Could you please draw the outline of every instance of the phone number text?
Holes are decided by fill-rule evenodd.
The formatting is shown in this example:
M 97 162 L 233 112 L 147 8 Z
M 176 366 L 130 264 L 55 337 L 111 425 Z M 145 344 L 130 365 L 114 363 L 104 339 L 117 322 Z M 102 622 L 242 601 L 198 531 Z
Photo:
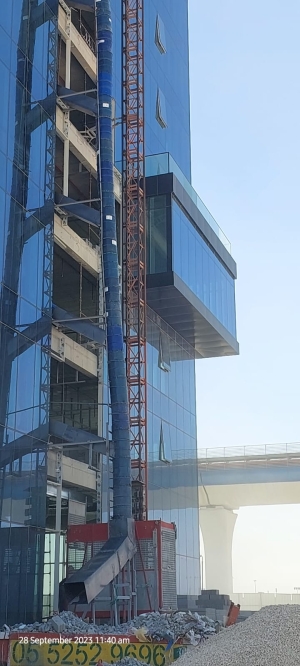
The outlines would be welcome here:
M 97 666 L 101 659 L 112 664 L 126 657 L 134 657 L 138 660 L 152 666 L 164 666 L 178 657 L 185 650 L 180 648 L 176 648 L 172 651 L 172 655 L 166 653 L 164 645 L 156 644 L 139 643 L 120 644 L 116 643 L 112 644 L 106 643 L 101 644 L 93 643 L 84 644 L 76 643 L 73 639 L 72 643 L 53 644 L 36 645 L 29 643 L 27 644 L 17 641 L 11 646 L 10 659 L 10 666 Z

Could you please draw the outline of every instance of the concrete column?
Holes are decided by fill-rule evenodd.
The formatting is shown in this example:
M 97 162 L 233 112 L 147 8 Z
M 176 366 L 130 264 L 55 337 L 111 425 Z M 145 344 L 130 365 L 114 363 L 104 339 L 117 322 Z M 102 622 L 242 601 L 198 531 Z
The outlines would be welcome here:
M 232 595 L 233 589 L 232 564 L 232 547 L 233 535 L 237 514 L 230 509 L 218 506 L 201 508 L 200 513 L 200 525 L 203 537 L 205 556 L 206 589 L 217 589 L 222 594 Z

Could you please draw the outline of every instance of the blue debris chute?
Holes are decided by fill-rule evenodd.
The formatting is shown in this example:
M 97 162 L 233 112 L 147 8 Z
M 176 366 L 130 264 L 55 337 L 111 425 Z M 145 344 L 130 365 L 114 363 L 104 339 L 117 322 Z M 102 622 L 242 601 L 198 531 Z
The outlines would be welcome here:
M 107 336 L 108 370 L 111 399 L 112 421 L 112 437 L 114 442 L 115 454 L 113 465 L 113 519 L 129 519 L 132 515 L 131 481 L 130 435 L 128 392 L 124 348 L 121 300 L 119 280 L 118 251 L 117 247 L 114 187 L 113 121 L 112 116 L 113 94 L 113 63 L 112 26 L 110 0 L 96 0 L 96 15 L 98 74 L 98 107 L 99 167 L 102 207 L 102 233 L 103 263 L 107 320 Z

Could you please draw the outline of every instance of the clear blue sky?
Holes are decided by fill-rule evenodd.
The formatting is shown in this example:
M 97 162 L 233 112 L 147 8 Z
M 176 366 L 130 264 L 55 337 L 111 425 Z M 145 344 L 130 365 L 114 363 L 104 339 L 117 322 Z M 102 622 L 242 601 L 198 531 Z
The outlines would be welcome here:
M 238 279 L 236 287 L 238 336 L 241 356 L 222 359 L 199 361 L 197 367 L 198 447 L 229 446 L 300 441 L 300 101 L 300 48 L 299 44 L 300 0 L 208 0 L 190 0 L 190 64 L 193 185 L 231 241 L 233 254 L 238 266 Z M 236 591 L 254 591 L 254 578 L 258 590 L 290 592 L 299 584 L 300 534 L 300 505 L 293 507 L 271 507 L 241 510 L 236 524 L 234 540 L 234 582 Z
M 232 243 L 232 252 L 238 266 L 238 278 L 236 288 L 238 337 L 240 344 L 240 357 L 201 361 L 197 369 L 199 447 L 300 441 L 300 257 L 300 48 L 299 44 L 300 4 L 299 0 L 214 0 L 190 0 L 190 62 L 192 161 L 193 185 Z

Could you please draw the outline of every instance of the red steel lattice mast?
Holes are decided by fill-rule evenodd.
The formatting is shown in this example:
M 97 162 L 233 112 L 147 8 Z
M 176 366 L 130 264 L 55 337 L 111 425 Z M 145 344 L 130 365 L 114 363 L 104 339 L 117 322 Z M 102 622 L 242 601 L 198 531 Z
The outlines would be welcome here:
M 123 0 L 123 110 L 122 114 L 123 132 L 123 263 L 126 355 L 131 439 L 133 515 L 136 520 L 147 520 L 147 453 L 146 430 L 146 258 L 145 254 L 146 244 L 145 214 L 144 127 L 144 25 L 143 0 Z

